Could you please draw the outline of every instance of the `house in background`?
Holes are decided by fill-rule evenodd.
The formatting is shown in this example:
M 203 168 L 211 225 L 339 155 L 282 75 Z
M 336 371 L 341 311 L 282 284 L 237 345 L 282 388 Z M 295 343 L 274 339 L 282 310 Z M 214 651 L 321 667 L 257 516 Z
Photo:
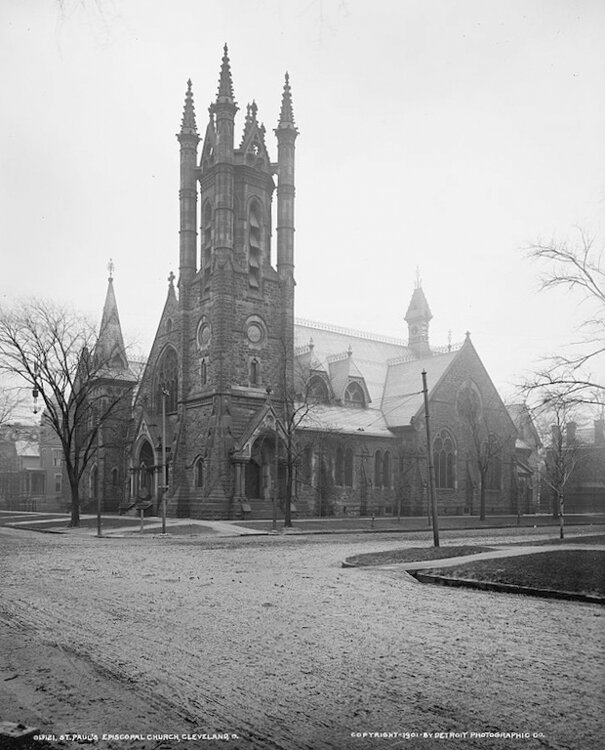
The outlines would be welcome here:
M 541 466 L 543 462 L 541 454 L 542 443 L 529 409 L 524 403 L 507 405 L 508 411 L 515 426 L 518 434 L 515 447 L 516 455 L 516 485 L 514 489 L 518 504 L 518 512 L 522 514 L 537 513 L 540 509 Z M 550 503 L 547 508 L 542 510 L 550 511 Z
M 605 512 L 605 425 L 603 417 L 584 427 L 577 426 L 573 421 L 567 424 L 566 444 L 575 451 L 575 466 L 565 488 L 565 513 Z
M 10 510 L 19 510 L 34 511 L 46 508 L 46 475 L 40 464 L 39 427 L 36 425 L 26 425 L 19 423 L 14 423 L 3 426 L 0 430 L 0 507 Z

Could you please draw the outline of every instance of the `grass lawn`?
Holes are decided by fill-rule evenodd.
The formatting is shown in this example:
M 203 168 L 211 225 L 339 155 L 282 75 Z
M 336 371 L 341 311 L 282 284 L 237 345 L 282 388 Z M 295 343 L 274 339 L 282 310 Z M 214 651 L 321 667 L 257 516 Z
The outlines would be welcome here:
M 559 537 L 543 539 L 542 540 L 529 542 L 525 541 L 514 542 L 511 546 L 516 545 L 522 545 L 526 546 L 529 544 L 532 546 L 557 545 L 576 544 L 605 545 L 605 534 L 596 534 L 592 535 L 584 535 L 565 537 L 562 541 Z
M 381 552 L 361 554 L 347 558 L 347 562 L 361 567 L 366 566 L 372 566 L 406 562 L 427 561 L 453 557 L 471 555 L 481 552 L 488 551 L 492 548 L 477 546 L 466 545 L 464 546 L 426 547 L 419 547 L 389 550 Z
M 513 557 L 472 561 L 452 567 L 424 569 L 423 573 L 451 578 L 502 583 L 534 588 L 593 595 L 605 597 L 605 550 L 562 550 L 543 552 Z

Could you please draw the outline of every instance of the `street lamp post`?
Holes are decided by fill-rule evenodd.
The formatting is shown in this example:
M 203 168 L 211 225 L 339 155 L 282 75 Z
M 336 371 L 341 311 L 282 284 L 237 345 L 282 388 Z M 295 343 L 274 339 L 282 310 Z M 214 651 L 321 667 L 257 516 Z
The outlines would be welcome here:
M 102 538 L 102 512 L 101 487 L 101 473 L 100 469 L 101 465 L 100 455 L 101 441 L 101 429 L 99 426 L 97 436 L 97 462 L 95 482 L 96 482 L 97 504 L 97 537 Z
M 276 414 L 273 414 L 274 422 L 274 478 L 272 490 L 272 531 L 277 532 L 277 484 L 278 462 L 278 426 Z M 267 398 L 269 405 L 271 405 L 271 398 L 272 388 L 269 384 L 266 388 Z

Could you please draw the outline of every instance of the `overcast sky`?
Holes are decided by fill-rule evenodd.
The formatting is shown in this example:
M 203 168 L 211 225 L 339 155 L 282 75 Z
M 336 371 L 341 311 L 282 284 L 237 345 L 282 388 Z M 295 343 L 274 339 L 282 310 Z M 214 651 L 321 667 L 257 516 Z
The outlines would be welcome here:
M 32 295 L 53 297 L 99 318 L 105 293 L 109 257 L 115 262 L 115 286 L 125 335 L 148 351 L 166 297 L 168 272 L 178 270 L 178 199 L 179 157 L 177 140 L 187 79 L 192 78 L 199 130 L 204 134 L 208 104 L 215 98 L 223 43 L 228 42 L 237 103 L 236 143 L 241 135 L 246 103 L 255 98 L 267 130 L 270 153 L 277 158 L 274 135 L 285 71 L 290 72 L 298 136 L 296 183 L 296 313 L 299 317 L 406 338 L 405 314 L 419 266 L 423 287 L 434 316 L 430 331 L 431 344 L 461 341 L 467 329 L 496 385 L 506 394 L 542 356 L 557 352 L 576 337 L 578 323 L 587 312 L 570 293 L 538 293 L 540 267 L 525 259 L 522 248 L 536 238 L 571 237 L 577 224 L 603 239 L 605 194 L 605 2 L 600 0 L 166 0 L 2 0 L 0 7 L 0 234 L 2 245 L 1 301 Z

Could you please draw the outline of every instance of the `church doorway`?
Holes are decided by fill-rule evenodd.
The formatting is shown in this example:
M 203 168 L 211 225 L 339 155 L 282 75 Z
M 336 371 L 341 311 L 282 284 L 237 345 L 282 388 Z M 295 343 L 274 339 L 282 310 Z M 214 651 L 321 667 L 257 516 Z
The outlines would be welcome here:
M 265 434 L 258 437 L 252 448 L 250 461 L 246 465 L 246 496 L 251 500 L 272 501 L 275 483 L 275 434 Z M 278 465 L 277 469 L 278 479 L 278 502 L 283 494 L 285 487 L 285 468 L 278 455 Z
M 152 446 L 146 439 L 141 445 L 139 452 L 139 458 L 137 474 L 137 484 L 136 493 L 138 498 L 147 500 L 151 498 L 154 492 L 154 456 Z

